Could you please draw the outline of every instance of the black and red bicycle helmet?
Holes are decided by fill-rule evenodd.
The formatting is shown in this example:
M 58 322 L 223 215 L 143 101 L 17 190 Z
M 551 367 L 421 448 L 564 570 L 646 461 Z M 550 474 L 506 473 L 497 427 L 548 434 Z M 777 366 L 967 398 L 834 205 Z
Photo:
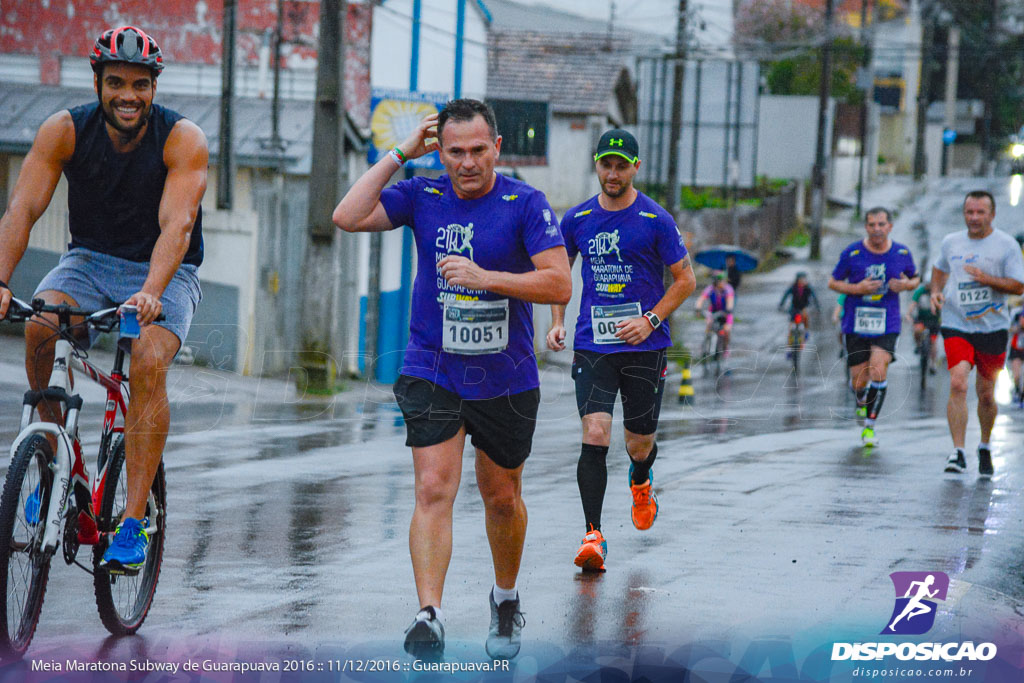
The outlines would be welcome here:
M 103 64 L 114 62 L 137 64 L 148 67 L 153 71 L 154 77 L 159 75 L 163 68 L 163 62 L 161 50 L 155 40 L 141 29 L 133 26 L 124 26 L 106 30 L 95 42 L 90 61 L 93 71 L 98 74 Z

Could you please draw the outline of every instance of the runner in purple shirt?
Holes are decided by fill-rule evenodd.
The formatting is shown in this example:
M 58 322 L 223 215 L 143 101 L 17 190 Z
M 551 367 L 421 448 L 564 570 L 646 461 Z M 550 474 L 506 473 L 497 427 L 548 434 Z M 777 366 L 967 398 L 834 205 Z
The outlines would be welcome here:
M 621 392 L 627 453 L 630 459 L 631 517 L 636 529 L 649 530 L 659 512 L 650 469 L 657 455 L 656 434 L 666 371 L 666 349 L 671 343 L 668 326 L 661 322 L 693 292 L 696 283 L 683 241 L 671 215 L 632 185 L 640 164 L 637 141 L 628 131 L 613 128 L 600 138 L 594 160 L 602 192 L 566 213 L 561 222 L 569 257 L 582 259 L 583 291 L 574 342 L 573 376 L 579 413 L 583 424 L 583 442 L 576 472 L 586 524 L 585 536 L 573 562 L 585 570 L 603 570 L 607 547 L 601 528 L 601 514 L 607 482 L 606 456 L 610 446 L 612 417 L 616 395 Z M 565 349 L 564 305 L 554 305 L 546 345 L 555 352 Z M 671 271 L 674 282 L 666 291 L 663 280 L 665 266 Z
M 565 304 L 572 294 L 568 260 L 556 219 L 542 193 L 493 171 L 501 146 L 492 110 L 480 101 L 463 99 L 449 102 L 439 114 L 426 117 L 410 137 L 369 170 L 352 187 L 333 214 L 335 224 L 349 232 L 382 231 L 408 224 L 417 243 L 418 272 L 413 288 L 411 334 L 400 379 L 393 388 L 407 425 L 407 444 L 413 452 L 416 503 L 410 530 L 410 550 L 421 609 L 406 632 L 405 651 L 421 659 L 440 659 L 444 650 L 441 600 L 452 549 L 452 517 L 467 433 L 476 449 L 476 478 L 484 505 L 496 580 L 489 597 L 492 624 L 485 646 L 490 658 L 508 659 L 519 653 L 523 620 L 516 584 L 526 531 L 526 510 L 521 496 L 523 464 L 530 452 L 539 403 L 538 374 L 533 348 L 532 303 Z M 417 178 L 384 189 L 394 172 L 408 159 L 419 157 L 438 149 L 447 174 L 436 180 Z
M 877 445 L 874 426 L 887 392 L 887 367 L 894 358 L 895 347 L 901 328 L 899 292 L 912 290 L 918 286 L 920 280 L 909 248 L 888 238 L 892 229 L 891 214 L 886 208 L 876 207 L 867 212 L 865 222 L 866 238 L 850 245 L 843 251 L 829 281 L 829 288 L 846 295 L 842 320 L 852 387 L 857 397 L 857 416 L 865 418 L 861 438 L 865 446 Z

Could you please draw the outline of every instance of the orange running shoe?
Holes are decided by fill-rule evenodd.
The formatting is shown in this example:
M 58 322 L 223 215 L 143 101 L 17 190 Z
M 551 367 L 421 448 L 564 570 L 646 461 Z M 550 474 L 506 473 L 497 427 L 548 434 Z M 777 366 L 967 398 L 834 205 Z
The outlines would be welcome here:
M 607 553 L 607 544 L 600 530 L 596 530 L 591 525 L 591 531 L 586 534 L 574 560 L 575 565 L 586 571 L 605 571 L 604 561 Z
M 631 514 L 633 525 L 639 530 L 646 530 L 650 528 L 656 519 L 659 508 L 657 497 L 653 489 L 653 471 L 649 472 L 648 483 L 640 485 L 632 485 L 632 477 L 633 467 L 631 464 L 629 481 L 633 499 Z

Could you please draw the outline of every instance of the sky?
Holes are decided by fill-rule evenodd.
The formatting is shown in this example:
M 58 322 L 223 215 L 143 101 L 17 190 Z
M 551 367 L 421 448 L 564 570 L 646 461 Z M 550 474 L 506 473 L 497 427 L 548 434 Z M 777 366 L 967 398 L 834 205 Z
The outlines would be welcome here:
M 621 23 L 635 29 L 673 36 L 675 31 L 678 0 L 517 0 L 525 4 L 540 4 L 593 18 L 607 20 L 614 1 L 617 25 Z M 732 0 L 690 0 L 692 24 L 696 26 L 703 22 L 704 28 L 695 34 L 701 45 L 723 45 L 729 42 L 732 30 Z

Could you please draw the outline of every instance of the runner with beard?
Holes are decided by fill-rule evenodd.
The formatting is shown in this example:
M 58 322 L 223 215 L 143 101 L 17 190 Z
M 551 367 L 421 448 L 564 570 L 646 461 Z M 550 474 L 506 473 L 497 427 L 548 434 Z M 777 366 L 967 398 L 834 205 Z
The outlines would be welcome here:
M 601 193 L 565 213 L 561 225 L 569 257 L 582 259 L 583 292 L 574 341 L 573 376 L 584 435 L 576 470 L 587 532 L 573 562 L 585 570 L 603 570 L 608 547 L 601 530 L 601 515 L 607 482 L 606 457 L 610 447 L 612 419 L 616 395 L 621 394 L 627 456 L 630 463 L 629 482 L 632 498 L 631 521 L 639 531 L 651 528 L 659 511 L 651 469 L 659 450 L 655 440 L 666 375 L 666 348 L 671 345 L 669 327 L 662 322 L 695 290 L 695 279 L 683 240 L 670 214 L 632 185 L 640 164 L 637 140 L 627 130 L 613 129 L 601 136 L 594 159 Z M 553 305 L 552 324 L 546 338 L 548 348 L 556 352 L 565 348 L 564 305 Z M 673 283 L 666 289 L 662 276 L 666 266 L 672 274 Z
M 145 562 L 149 544 L 144 517 L 148 494 L 160 463 L 170 421 L 166 387 L 167 370 L 186 336 L 201 295 L 197 269 L 203 260 L 201 200 L 207 184 L 208 144 L 200 128 L 179 114 L 154 103 L 157 78 L 165 66 L 157 42 L 138 27 L 124 26 L 105 31 L 95 42 L 90 58 L 97 101 L 52 114 L 41 126 L 22 167 L 0 227 L 0 319 L 6 315 L 12 294 L 6 284 L 25 252 L 32 227 L 47 208 L 62 173 L 67 178 L 69 250 L 39 284 L 34 295 L 49 303 L 96 310 L 123 303 L 136 306 L 142 336 L 131 343 L 130 401 L 125 432 L 128 486 L 126 510 L 102 562 L 116 572 L 135 573 Z M 45 325 L 35 320 L 26 325 L 26 369 L 32 390 L 48 387 L 55 349 L 54 314 Z M 84 509 L 79 516 L 80 538 L 99 536 L 94 518 Z M 41 419 L 62 423 L 60 404 L 44 402 L 38 407 Z M 166 320 L 154 322 L 162 312 Z

